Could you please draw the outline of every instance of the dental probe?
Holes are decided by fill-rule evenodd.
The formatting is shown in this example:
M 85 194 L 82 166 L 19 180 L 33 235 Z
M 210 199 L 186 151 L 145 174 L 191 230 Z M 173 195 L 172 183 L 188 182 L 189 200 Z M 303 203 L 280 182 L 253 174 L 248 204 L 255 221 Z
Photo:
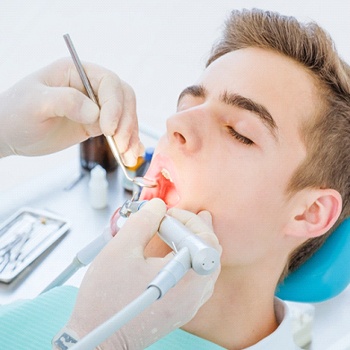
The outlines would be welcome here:
M 63 36 L 67 46 L 77 70 L 84 86 L 90 99 L 94 102 L 99 106 L 97 99 L 93 91 L 91 84 L 83 67 L 69 35 L 68 33 Z M 157 183 L 151 180 L 147 179 L 143 177 L 137 177 L 133 179 L 129 176 L 127 172 L 114 139 L 109 135 L 105 135 L 110 148 L 126 179 L 134 183 L 142 188 L 145 187 L 156 187 Z

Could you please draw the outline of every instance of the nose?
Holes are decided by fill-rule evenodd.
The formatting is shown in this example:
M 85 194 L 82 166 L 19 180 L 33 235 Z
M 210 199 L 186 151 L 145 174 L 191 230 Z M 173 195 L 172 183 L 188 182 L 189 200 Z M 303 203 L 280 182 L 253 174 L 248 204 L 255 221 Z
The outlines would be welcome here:
M 197 152 L 202 148 L 204 140 L 207 121 L 205 117 L 204 112 L 198 108 L 182 111 L 170 117 L 167 121 L 167 133 L 169 141 L 188 153 L 193 153 Z

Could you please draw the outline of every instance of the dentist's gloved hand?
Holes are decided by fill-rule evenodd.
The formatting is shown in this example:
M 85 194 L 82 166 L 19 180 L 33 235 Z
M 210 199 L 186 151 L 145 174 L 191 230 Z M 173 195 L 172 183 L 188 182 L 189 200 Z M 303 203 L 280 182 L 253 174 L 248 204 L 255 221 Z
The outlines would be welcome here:
M 142 294 L 151 280 L 156 276 L 158 272 L 172 257 L 172 252 L 163 258 L 149 257 L 145 259 L 144 252 L 146 246 L 156 232 L 161 220 L 166 212 L 166 205 L 159 199 L 153 199 L 138 212 L 132 215 L 113 239 L 104 249 L 91 265 L 85 276 L 80 289 L 75 307 L 67 327 L 74 332 L 81 338 L 112 316 L 137 297 Z M 198 310 L 210 297 L 220 269 L 208 276 L 201 276 L 190 270 L 184 278 L 161 299 L 157 301 L 136 318 L 122 328 L 100 346 L 102 350 L 117 349 L 143 349 L 175 329 L 180 327 L 192 319 Z M 221 252 L 221 248 L 216 237 L 211 228 L 211 216 L 207 211 L 198 215 L 178 209 L 170 211 L 172 215 L 183 223 L 191 230 Z M 207 224 L 201 216 L 209 222 Z
M 106 135 L 117 135 L 116 139 L 117 145 L 124 160 L 127 165 L 134 164 L 138 156 L 143 154 L 143 147 L 139 140 L 135 96 L 132 88 L 111 71 L 91 63 L 83 63 L 84 67 L 100 105 L 101 109 L 85 95 L 85 90 L 71 57 L 57 61 L 20 81 L 8 90 L 0 94 L 0 157 L 16 154 L 21 155 L 42 155 L 58 151 L 85 140 L 91 136 L 96 136 L 102 133 Z

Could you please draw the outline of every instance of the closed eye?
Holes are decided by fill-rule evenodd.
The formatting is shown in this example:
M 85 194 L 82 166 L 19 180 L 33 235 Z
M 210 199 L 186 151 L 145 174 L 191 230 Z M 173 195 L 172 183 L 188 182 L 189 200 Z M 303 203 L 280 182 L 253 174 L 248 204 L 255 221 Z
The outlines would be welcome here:
M 249 146 L 254 144 L 254 142 L 248 138 L 247 138 L 244 136 L 235 131 L 231 126 L 227 126 L 227 129 L 230 134 L 236 139 L 240 142 L 246 145 L 250 145 Z

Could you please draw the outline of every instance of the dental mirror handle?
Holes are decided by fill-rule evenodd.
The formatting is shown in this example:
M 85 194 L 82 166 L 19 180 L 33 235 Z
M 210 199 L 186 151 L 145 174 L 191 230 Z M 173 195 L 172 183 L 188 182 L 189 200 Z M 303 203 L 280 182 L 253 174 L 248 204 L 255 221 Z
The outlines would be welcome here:
M 90 99 L 94 102 L 99 106 L 98 100 L 93 91 L 91 84 L 89 80 L 82 64 L 76 51 L 72 41 L 69 35 L 68 33 L 63 36 L 76 68 L 78 72 L 82 82 Z M 113 154 L 123 172 L 124 176 L 130 181 L 134 181 L 129 176 L 122 161 L 120 154 L 114 140 L 112 136 L 105 136 Z

